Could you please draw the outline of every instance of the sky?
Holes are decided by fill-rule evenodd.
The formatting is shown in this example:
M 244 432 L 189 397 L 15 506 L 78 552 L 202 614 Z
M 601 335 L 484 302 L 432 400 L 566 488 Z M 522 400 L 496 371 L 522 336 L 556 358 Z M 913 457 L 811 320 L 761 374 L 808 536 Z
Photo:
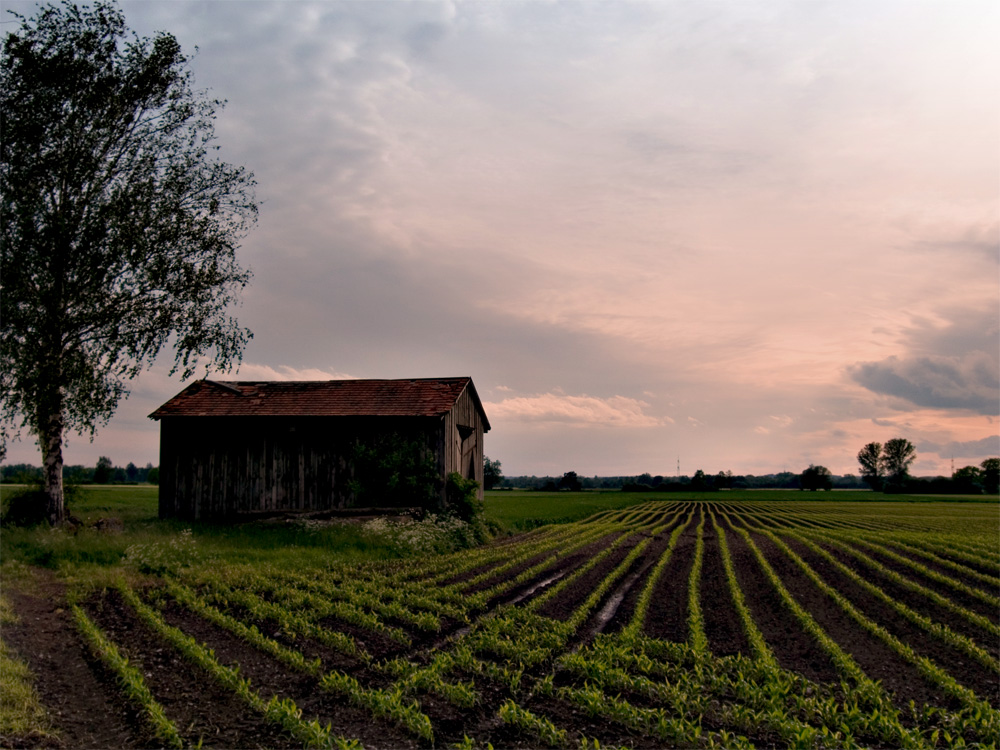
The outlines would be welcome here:
M 991 0 L 825 0 L 598 2 L 127 0 L 121 3 L 128 25 L 143 36 L 168 31 L 191 53 L 196 86 L 228 101 L 216 122 L 220 158 L 254 171 L 262 204 L 258 225 L 243 241 L 238 257 L 255 275 L 235 315 L 255 333 L 238 372 L 212 377 L 247 380 L 472 376 L 491 423 L 484 450 L 509 475 L 602 475 L 796 472 L 817 463 L 837 474 L 858 473 L 857 452 L 868 442 L 907 437 L 918 449 L 913 475 L 940 475 L 1000 453 L 1000 88 L 999 5 Z M 105 454 L 117 465 L 158 463 L 158 425 L 146 415 L 187 385 L 168 375 L 170 356 L 130 383 L 131 396 L 93 439 L 70 435 L 65 462 L 91 464 Z M 30 435 L 9 447 L 7 462 L 42 462 Z M 32 16 L 34 4 L 4 0 L 3 6 Z

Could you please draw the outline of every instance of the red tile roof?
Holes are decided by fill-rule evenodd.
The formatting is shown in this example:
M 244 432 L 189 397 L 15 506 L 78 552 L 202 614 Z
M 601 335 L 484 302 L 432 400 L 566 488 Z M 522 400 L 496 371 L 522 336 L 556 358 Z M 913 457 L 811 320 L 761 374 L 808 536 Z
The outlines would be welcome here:
M 289 381 L 254 382 L 201 380 L 193 383 L 152 413 L 149 418 L 203 416 L 440 416 L 448 413 L 467 387 L 488 431 L 489 423 L 470 377 L 449 378 L 381 380 Z

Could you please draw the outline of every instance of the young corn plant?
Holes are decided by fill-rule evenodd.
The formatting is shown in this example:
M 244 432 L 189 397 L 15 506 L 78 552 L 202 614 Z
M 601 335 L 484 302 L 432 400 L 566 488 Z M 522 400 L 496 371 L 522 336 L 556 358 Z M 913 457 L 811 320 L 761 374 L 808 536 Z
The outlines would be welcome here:
M 253 710 L 262 715 L 265 720 L 289 733 L 306 748 L 329 748 L 339 740 L 332 734 L 330 725 L 323 726 L 314 720 L 304 720 L 300 711 L 290 699 L 282 699 L 275 695 L 268 702 L 251 688 L 249 681 L 239 676 L 237 669 L 219 664 L 211 650 L 201 645 L 193 638 L 165 622 L 161 615 L 142 601 L 138 596 L 124 581 L 120 581 L 117 588 L 125 601 L 142 621 L 171 645 L 187 660 L 210 675 L 218 684 L 234 693 Z
M 567 745 L 568 739 L 566 730 L 556 727 L 548 717 L 540 717 L 521 707 L 513 700 L 509 699 L 501 705 L 498 715 L 503 723 L 520 729 L 534 736 L 548 747 L 559 748 Z
M 135 706 L 150 728 L 154 737 L 167 747 L 176 748 L 183 748 L 185 744 L 176 727 L 167 716 L 163 708 L 155 699 L 145 683 L 143 676 L 119 651 L 115 644 L 107 638 L 98 626 L 91 621 L 79 606 L 73 605 L 72 614 L 78 630 L 84 638 L 93 654 L 103 662 L 115 676 L 128 701 Z
M 401 688 L 397 686 L 389 689 L 367 689 L 362 687 L 354 677 L 339 671 L 332 671 L 322 677 L 319 684 L 322 690 L 347 697 L 356 706 L 364 708 L 377 717 L 389 719 L 418 738 L 434 743 L 433 728 L 429 717 L 421 711 L 417 702 L 412 700 L 407 700 Z
M 704 538 L 703 533 L 707 514 L 702 510 L 700 522 L 696 528 L 696 542 L 694 558 L 689 578 L 688 593 L 688 618 L 689 642 L 696 653 L 703 655 L 708 653 L 708 642 L 704 627 L 704 622 L 701 608 L 699 591 L 704 552 Z

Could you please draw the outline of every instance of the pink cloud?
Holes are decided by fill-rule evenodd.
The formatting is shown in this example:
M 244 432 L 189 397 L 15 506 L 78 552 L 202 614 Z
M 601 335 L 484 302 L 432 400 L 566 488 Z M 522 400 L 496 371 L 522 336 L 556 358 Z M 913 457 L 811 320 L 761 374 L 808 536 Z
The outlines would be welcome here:
M 647 414 L 644 410 L 650 406 L 647 402 L 621 396 L 613 396 L 609 398 L 601 398 L 584 395 L 576 396 L 552 392 L 534 396 L 506 398 L 498 402 L 489 402 L 484 405 L 492 421 L 549 422 L 591 427 L 601 425 L 619 427 L 652 427 L 661 425 L 672 420 Z

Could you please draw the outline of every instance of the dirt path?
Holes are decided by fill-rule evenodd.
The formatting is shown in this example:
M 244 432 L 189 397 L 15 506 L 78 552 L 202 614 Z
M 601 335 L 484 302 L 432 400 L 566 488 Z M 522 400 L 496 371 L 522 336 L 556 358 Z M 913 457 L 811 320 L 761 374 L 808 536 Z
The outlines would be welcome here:
M 150 740 L 143 727 L 121 698 L 111 677 L 91 659 L 85 645 L 76 630 L 66 603 L 64 586 L 50 573 L 39 574 L 38 584 L 24 590 L 5 586 L 4 594 L 20 621 L 16 624 L 3 627 L 3 639 L 29 667 L 36 679 L 35 687 L 63 746 L 67 748 L 136 748 L 149 746 Z M 23 738 L 5 737 L 0 742 L 4 747 L 24 746 Z

